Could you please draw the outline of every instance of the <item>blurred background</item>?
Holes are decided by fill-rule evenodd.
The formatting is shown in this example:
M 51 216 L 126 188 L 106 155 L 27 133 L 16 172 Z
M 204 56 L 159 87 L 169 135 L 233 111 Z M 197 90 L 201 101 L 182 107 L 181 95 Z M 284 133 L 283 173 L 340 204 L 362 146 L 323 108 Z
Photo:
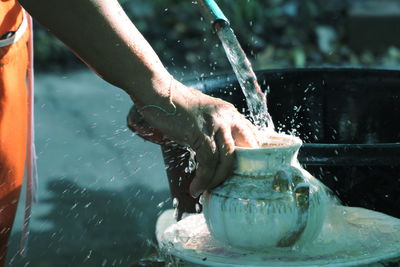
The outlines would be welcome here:
M 164 210 L 172 207 L 163 160 L 158 146 L 144 141 L 130 132 L 126 126 L 126 116 L 132 103 L 124 92 L 106 83 L 89 70 L 59 41 L 39 25 L 35 25 L 36 111 L 36 139 L 39 174 L 39 202 L 34 206 L 32 222 L 30 247 L 26 258 L 17 257 L 19 236 L 22 223 L 23 199 L 20 203 L 19 213 L 13 230 L 11 247 L 9 253 L 9 266 L 128 266 L 136 260 L 154 255 L 156 248 L 154 237 L 155 222 L 158 215 Z M 398 69 L 400 64 L 400 3 L 396 0 L 236 0 L 218 0 L 218 4 L 229 19 L 236 34 L 255 70 L 281 68 L 320 67 L 326 66 L 341 67 L 361 67 Z M 174 76 L 182 80 L 204 78 L 231 70 L 218 39 L 207 22 L 201 18 L 196 1 L 170 0 L 120 0 L 122 6 Z
M 400 4 L 395 0 L 273 0 L 266 1 L 251 0 L 219 0 L 218 3 L 230 22 L 243 48 L 256 69 L 289 67 L 330 66 L 361 66 L 396 67 L 400 58 L 400 27 Z M 132 20 L 156 51 L 165 65 L 183 77 L 190 74 L 195 76 L 212 75 L 219 71 L 225 71 L 230 69 L 218 39 L 213 33 L 208 25 L 199 14 L 196 1 L 178 0 L 119 0 Z M 39 70 L 55 70 L 76 68 L 81 65 L 60 42 L 49 33 L 38 26 L 36 29 L 35 44 L 36 65 Z M 204 69 L 204 73 L 198 72 Z

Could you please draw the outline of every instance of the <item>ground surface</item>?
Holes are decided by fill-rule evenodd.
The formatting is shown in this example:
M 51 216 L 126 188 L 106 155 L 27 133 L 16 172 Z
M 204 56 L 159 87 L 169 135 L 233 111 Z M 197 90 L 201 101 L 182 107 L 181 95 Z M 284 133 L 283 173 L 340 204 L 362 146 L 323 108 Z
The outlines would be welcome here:
M 168 206 L 168 187 L 162 157 L 158 147 L 135 136 L 127 129 L 125 119 L 131 103 L 125 93 L 109 85 L 88 70 L 80 73 L 52 74 L 42 74 L 36 76 L 36 140 L 38 157 L 39 185 L 39 202 L 34 206 L 31 231 L 29 251 L 26 259 L 16 256 L 22 221 L 23 201 L 20 201 L 18 215 L 12 235 L 11 247 L 9 253 L 9 266 L 32 266 L 36 267 L 55 266 L 125 266 L 147 253 L 151 249 L 149 244 L 154 235 L 155 219 L 162 209 Z

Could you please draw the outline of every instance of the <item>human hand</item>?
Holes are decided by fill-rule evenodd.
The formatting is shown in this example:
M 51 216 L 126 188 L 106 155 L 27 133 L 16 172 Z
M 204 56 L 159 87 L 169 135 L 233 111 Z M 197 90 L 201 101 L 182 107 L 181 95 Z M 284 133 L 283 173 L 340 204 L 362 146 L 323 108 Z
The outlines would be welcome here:
M 190 191 L 193 197 L 199 196 L 204 190 L 214 188 L 223 182 L 229 175 L 233 167 L 234 161 L 233 155 L 235 146 L 252 147 L 258 146 L 255 127 L 229 103 L 219 99 L 208 96 L 196 90 L 187 87 L 176 80 L 172 80 L 170 87 L 171 97 L 168 101 L 155 101 L 157 105 L 144 103 L 137 109 L 143 116 L 145 122 L 138 120 L 137 112 L 133 110 L 128 119 L 128 125 L 145 138 L 157 143 L 172 140 L 182 145 L 186 145 L 195 151 L 198 164 L 195 176 L 190 186 Z
M 127 118 L 127 125 L 131 131 L 138 135 L 142 138 L 146 140 L 154 143 L 160 145 L 166 144 L 167 142 L 171 142 L 171 140 L 168 140 L 163 134 L 160 130 L 156 129 L 146 121 L 142 115 L 138 110 L 137 106 L 135 104 L 130 110 L 128 115 Z

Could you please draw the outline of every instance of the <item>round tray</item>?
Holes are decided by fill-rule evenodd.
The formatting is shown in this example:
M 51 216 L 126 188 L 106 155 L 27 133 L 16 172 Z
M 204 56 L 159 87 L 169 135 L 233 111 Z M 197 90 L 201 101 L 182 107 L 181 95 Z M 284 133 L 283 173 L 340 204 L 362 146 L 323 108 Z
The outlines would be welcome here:
M 213 239 L 208 230 L 202 214 L 192 215 L 168 227 L 161 237 L 161 248 L 167 255 L 172 255 L 175 259 L 201 266 L 247 266 L 251 267 L 260 266 L 353 266 L 392 261 L 398 262 L 400 258 L 400 220 L 384 214 L 361 208 L 334 206 L 331 211 L 318 238 L 313 242 L 302 247 L 284 248 L 274 248 L 257 251 L 235 248 Z

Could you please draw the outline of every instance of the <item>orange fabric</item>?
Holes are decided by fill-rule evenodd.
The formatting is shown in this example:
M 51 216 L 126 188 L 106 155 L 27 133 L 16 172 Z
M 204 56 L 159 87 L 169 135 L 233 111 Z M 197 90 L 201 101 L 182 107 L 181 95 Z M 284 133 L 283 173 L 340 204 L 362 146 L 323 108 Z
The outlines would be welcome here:
M 15 43 L 5 47 L 0 47 L 0 267 L 4 266 L 7 244 L 11 229 L 14 220 L 24 175 L 24 167 L 26 155 L 26 151 L 28 115 L 28 106 L 26 82 L 26 77 L 28 65 L 28 48 L 27 44 L 29 37 L 29 31 L 27 31 L 22 38 Z M 0 34 L 1 35 L 8 31 L 17 29 L 21 22 L 22 14 L 22 10 L 19 4 L 14 0 L 0 0 Z
M 22 8 L 18 3 L 17 5 L 16 0 L 0 0 L 0 36 L 9 31 L 15 31 L 21 23 L 23 18 L 22 12 Z

